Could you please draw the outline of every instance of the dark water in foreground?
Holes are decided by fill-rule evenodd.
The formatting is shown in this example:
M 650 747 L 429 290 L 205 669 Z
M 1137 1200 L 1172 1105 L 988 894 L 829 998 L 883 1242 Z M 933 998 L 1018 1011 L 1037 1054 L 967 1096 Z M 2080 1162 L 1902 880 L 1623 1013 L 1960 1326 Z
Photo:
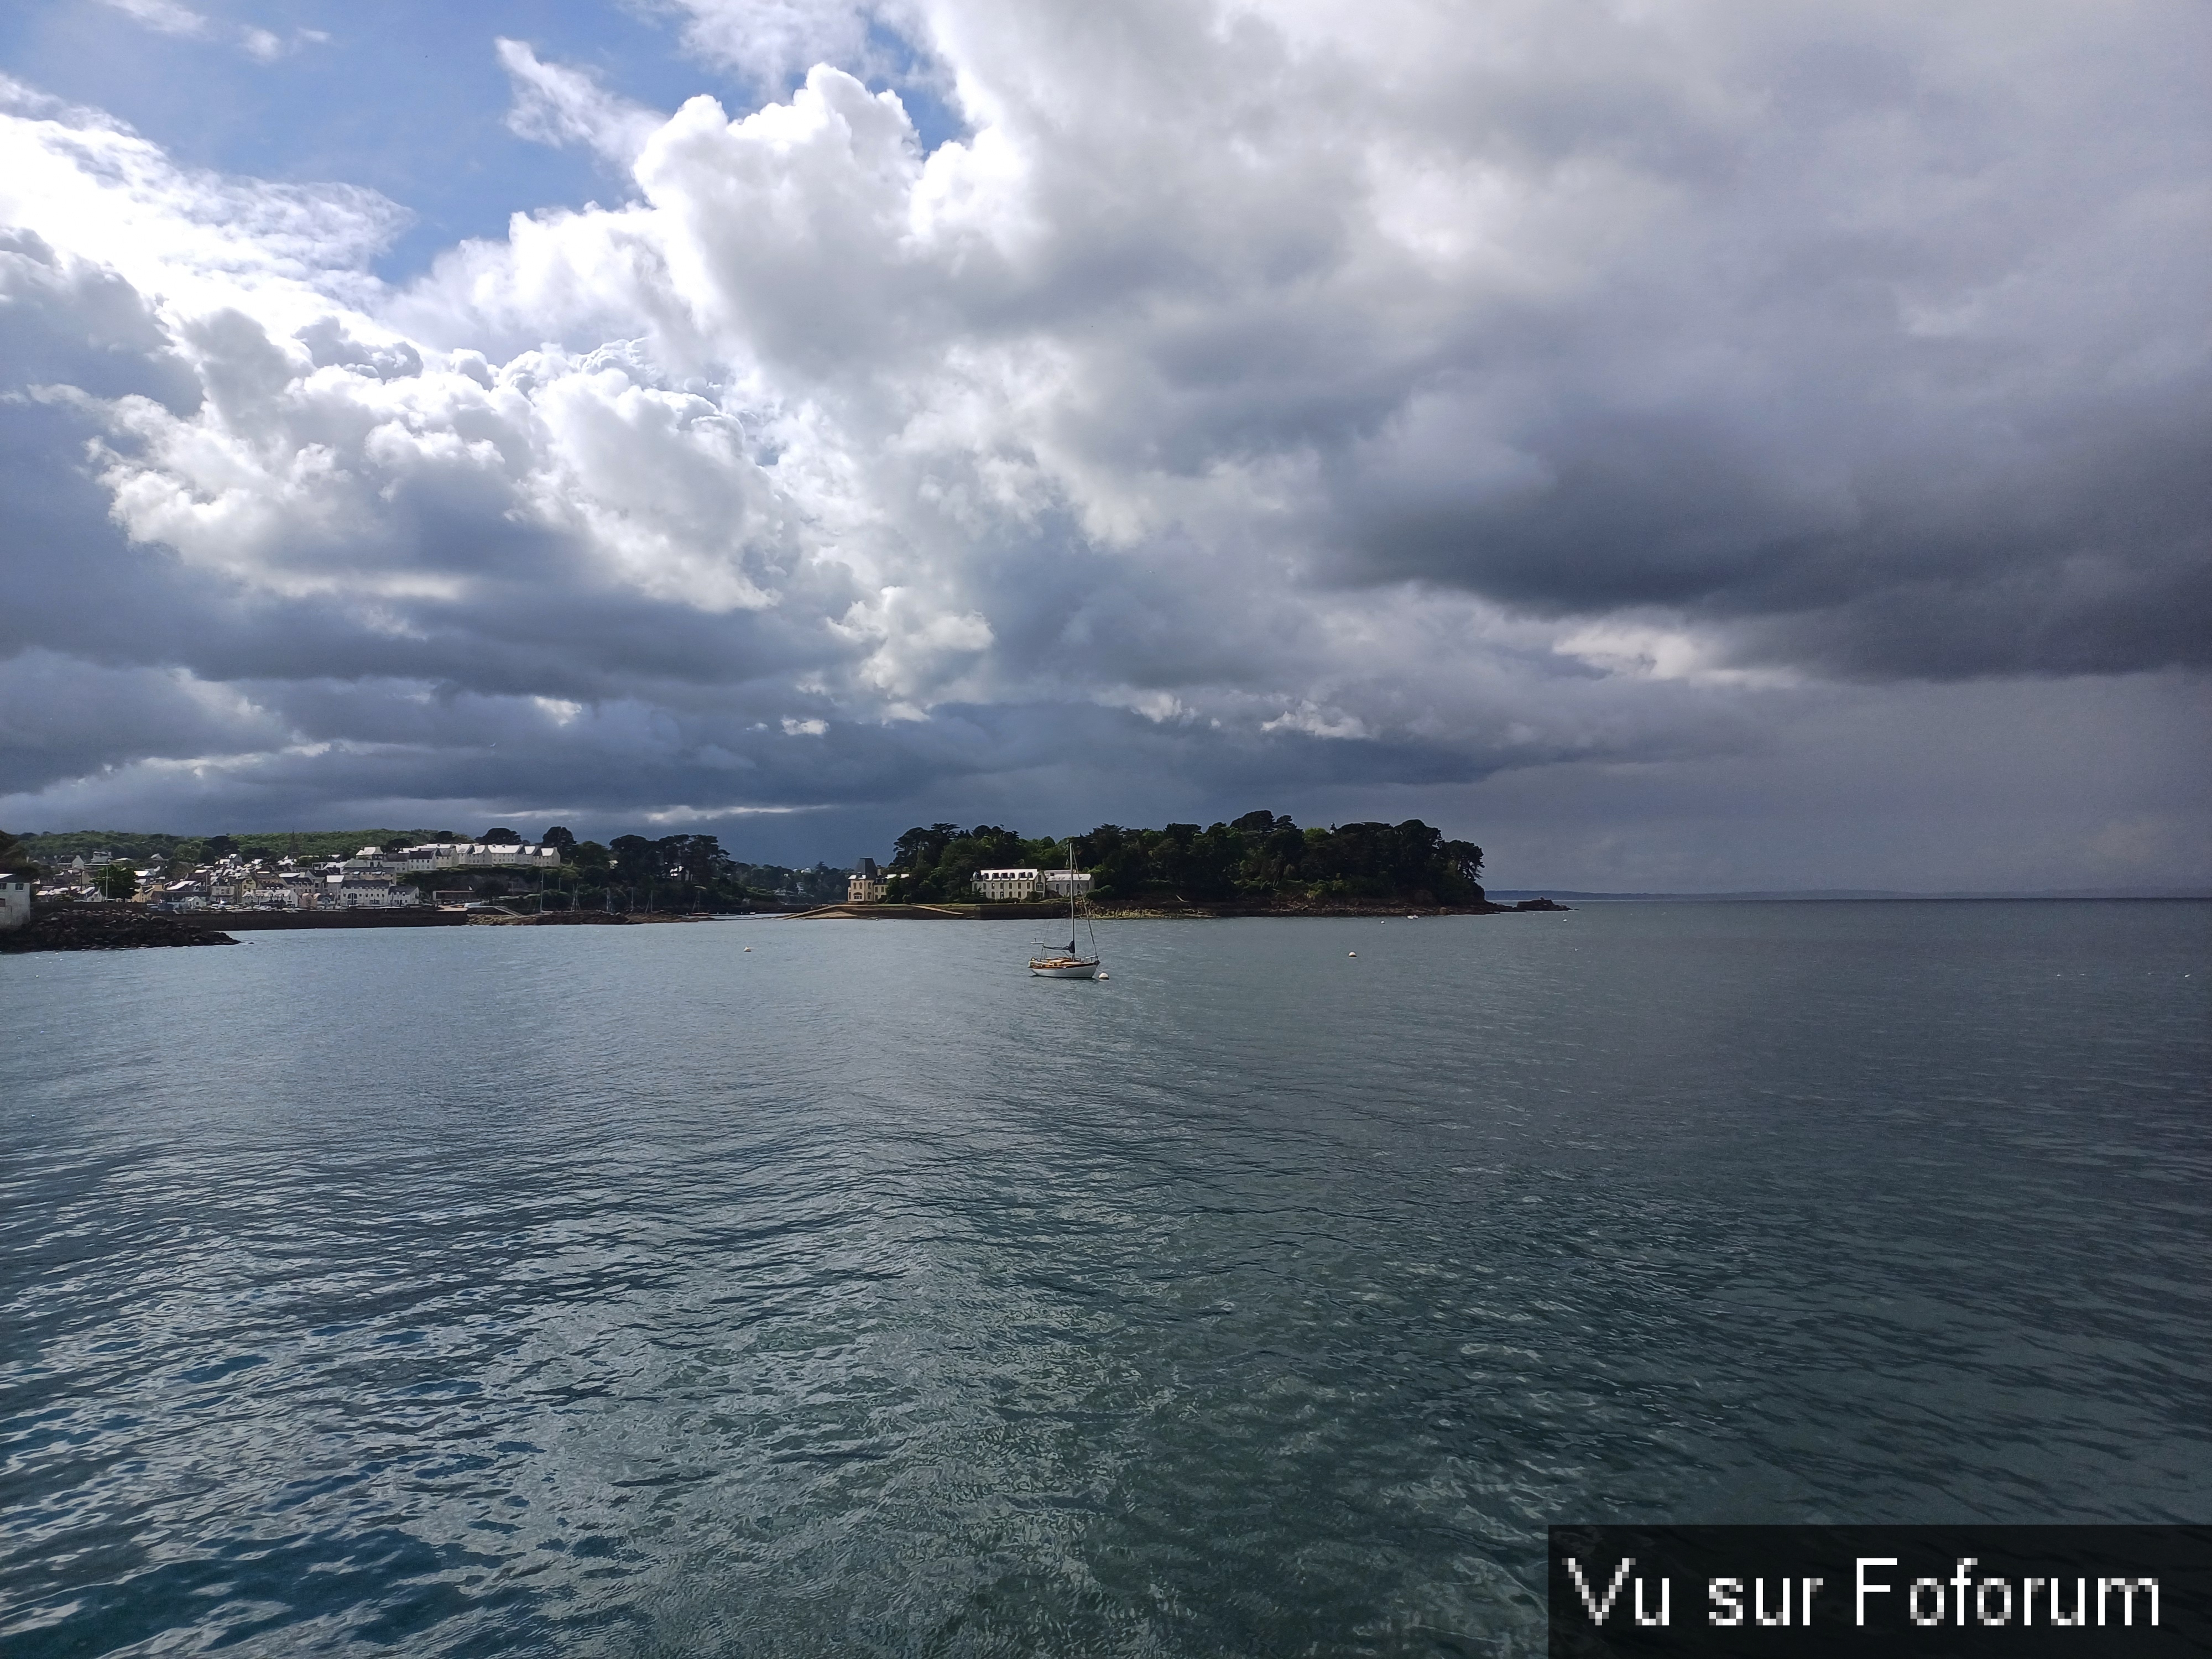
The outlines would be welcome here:
M 1542 1527 L 1562 1520 L 2212 1520 L 2212 906 L 2150 903 L 1653 905 L 1475 920 L 1115 924 L 1106 985 L 1029 981 L 1021 925 L 722 923 L 685 927 L 251 935 L 238 949 L 0 959 L 0 1641 L 12 1658 L 95 1653 L 1054 1654 L 1531 1653 L 1541 1647 Z

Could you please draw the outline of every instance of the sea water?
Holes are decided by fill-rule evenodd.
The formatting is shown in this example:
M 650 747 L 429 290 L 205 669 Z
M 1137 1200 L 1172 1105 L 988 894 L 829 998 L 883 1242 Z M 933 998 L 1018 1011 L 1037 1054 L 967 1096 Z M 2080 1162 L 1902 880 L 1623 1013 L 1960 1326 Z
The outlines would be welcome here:
M 1024 924 L 729 922 L 627 927 L 251 934 L 237 947 L 0 960 L 0 1642 L 13 1659 L 98 1654 L 1534 1654 L 1542 1647 L 1544 1527 L 1563 1521 L 2212 1521 L 2212 908 L 2196 903 L 1647 904 L 1468 919 L 1127 922 L 1100 927 L 1108 981 L 1032 980 Z

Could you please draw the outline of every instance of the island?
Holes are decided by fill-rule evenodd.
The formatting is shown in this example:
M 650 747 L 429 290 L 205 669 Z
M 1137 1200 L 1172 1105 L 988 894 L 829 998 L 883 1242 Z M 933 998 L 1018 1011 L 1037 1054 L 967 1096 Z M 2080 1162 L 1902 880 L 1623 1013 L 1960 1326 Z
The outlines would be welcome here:
M 1054 872 L 1068 867 L 1088 872 L 1087 900 L 1099 917 L 1479 915 L 1564 908 L 1544 898 L 1509 906 L 1489 903 L 1480 882 L 1483 849 L 1417 820 L 1304 827 L 1271 811 L 1255 811 L 1207 827 L 1180 823 L 1148 830 L 1109 824 L 1065 839 L 1029 839 L 1004 826 L 939 823 L 911 829 L 896 840 L 887 867 L 866 860 L 850 880 L 846 899 L 800 913 L 804 919 L 1012 919 L 1049 914 L 1065 902 L 1050 896 Z

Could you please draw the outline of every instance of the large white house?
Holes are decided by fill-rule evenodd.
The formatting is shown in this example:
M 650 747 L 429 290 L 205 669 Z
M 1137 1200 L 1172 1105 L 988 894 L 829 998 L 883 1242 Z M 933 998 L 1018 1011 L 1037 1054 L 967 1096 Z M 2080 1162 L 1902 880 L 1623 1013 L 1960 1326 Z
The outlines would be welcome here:
M 320 908 L 347 909 L 396 909 L 413 908 L 420 902 L 420 892 L 416 887 L 397 884 L 388 876 L 349 874 L 329 879 Z
M 978 870 L 973 879 L 974 887 L 983 899 L 1000 901 L 1027 899 L 1040 896 L 1042 891 L 1039 872 L 1036 867 Z
M 988 900 L 1024 900 L 1051 896 L 1064 898 L 1089 893 L 1094 878 L 1088 873 L 1058 869 L 1042 872 L 1031 867 L 981 870 L 974 877 L 974 886 L 981 896 Z

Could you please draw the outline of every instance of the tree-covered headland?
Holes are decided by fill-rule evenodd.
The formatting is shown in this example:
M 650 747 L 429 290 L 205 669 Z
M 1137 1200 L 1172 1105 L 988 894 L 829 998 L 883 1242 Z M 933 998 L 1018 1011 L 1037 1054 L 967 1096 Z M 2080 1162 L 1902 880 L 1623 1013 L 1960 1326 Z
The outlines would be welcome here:
M 1066 840 L 1026 838 L 1002 826 L 939 823 L 910 830 L 894 844 L 891 902 L 971 902 L 975 872 L 984 868 L 1064 866 L 1069 856 L 1094 876 L 1093 901 L 1111 905 L 1232 903 L 1266 907 L 1368 903 L 1454 905 L 1481 903 L 1482 849 L 1416 820 L 1300 828 L 1289 817 L 1256 810 L 1231 822 L 1136 829 L 1108 824 Z
M 732 858 L 713 835 L 678 835 L 653 838 L 634 834 L 617 836 L 608 844 L 578 840 L 557 825 L 545 832 L 543 842 L 561 848 L 562 866 L 540 877 L 556 908 L 562 904 L 636 912 L 738 912 L 802 908 L 845 898 L 848 872 L 818 862 L 810 869 L 747 863 Z

